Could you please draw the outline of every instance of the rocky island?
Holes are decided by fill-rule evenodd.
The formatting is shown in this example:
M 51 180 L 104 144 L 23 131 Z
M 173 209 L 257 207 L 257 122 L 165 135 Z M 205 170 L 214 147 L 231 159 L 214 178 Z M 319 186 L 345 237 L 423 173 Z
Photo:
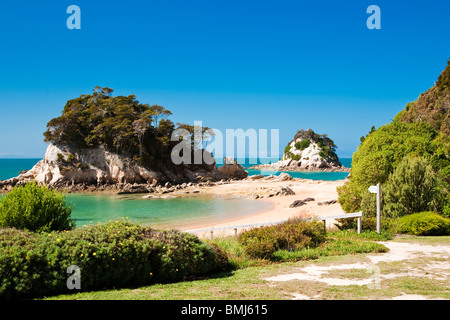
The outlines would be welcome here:
M 333 141 L 325 134 L 317 134 L 312 129 L 302 130 L 297 131 L 294 137 L 285 148 L 283 156 L 281 160 L 272 164 L 266 164 L 253 166 L 252 169 L 263 170 L 288 171 L 319 171 L 342 172 L 350 172 L 350 168 L 344 167 L 340 162 L 335 152 L 336 146 Z
M 171 160 L 171 151 L 178 141 L 171 141 L 172 133 L 178 128 L 182 128 L 193 134 L 195 129 L 191 126 L 179 123 L 175 124 L 167 117 L 173 113 L 158 105 L 139 104 L 134 95 L 112 97 L 112 89 L 96 87 L 92 95 L 84 95 L 68 101 L 60 117 L 52 119 L 47 125 L 48 130 L 44 133 L 45 141 L 49 143 L 44 157 L 30 170 L 8 180 L 0 181 L 0 189 L 5 192 L 17 185 L 32 181 L 68 192 L 97 191 L 109 190 L 121 193 L 148 193 L 158 187 L 169 188 L 173 185 L 246 178 L 248 174 L 234 159 L 226 159 L 225 164 L 218 168 L 215 163 L 187 164 L 175 165 Z M 199 147 L 192 142 L 192 150 Z

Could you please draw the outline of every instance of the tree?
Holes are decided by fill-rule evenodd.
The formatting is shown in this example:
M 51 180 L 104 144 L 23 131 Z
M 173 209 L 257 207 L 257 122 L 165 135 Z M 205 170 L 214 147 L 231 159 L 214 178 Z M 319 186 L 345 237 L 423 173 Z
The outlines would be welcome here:
M 445 139 L 442 139 L 432 127 L 424 122 L 407 124 L 402 122 L 394 121 L 394 122 L 381 127 L 369 134 L 353 155 L 351 174 L 349 181 L 343 186 L 337 188 L 339 196 L 338 200 L 345 212 L 354 212 L 361 209 L 361 202 L 369 186 L 378 183 L 384 184 L 388 179 L 390 175 L 404 158 L 408 156 L 423 157 L 429 162 L 435 172 L 439 182 L 443 184 L 439 191 L 444 195 L 449 192 L 445 182 L 450 166 L 450 160 L 447 154 L 442 150 L 447 150 Z
M 107 87 L 103 88 L 96 86 L 92 95 L 82 95 L 78 98 L 72 99 L 67 102 L 60 116 L 49 121 L 47 125 L 47 130 L 44 134 L 45 141 L 60 145 L 72 146 L 79 148 L 96 148 L 101 147 L 107 150 L 139 161 L 141 165 L 149 167 L 160 166 L 170 166 L 170 160 L 171 148 L 175 145 L 171 140 L 172 132 L 176 129 L 174 124 L 168 117 L 173 113 L 159 105 L 140 104 L 135 95 L 121 96 L 111 96 L 113 90 Z M 193 143 L 192 148 L 199 147 Z M 208 129 L 204 126 L 203 133 Z
M 425 158 L 419 157 L 414 157 L 406 156 L 400 163 L 389 177 L 383 189 L 383 211 L 385 216 L 390 217 L 400 217 L 409 214 L 426 211 L 439 211 L 442 209 L 441 196 L 438 189 L 438 183 L 434 171 L 429 163 Z
M 133 127 L 134 132 L 138 139 L 139 143 L 139 154 L 141 158 L 143 154 L 144 140 L 145 133 L 150 129 L 151 125 L 153 112 L 149 109 L 142 113 L 139 119 L 133 121 L 132 125 Z

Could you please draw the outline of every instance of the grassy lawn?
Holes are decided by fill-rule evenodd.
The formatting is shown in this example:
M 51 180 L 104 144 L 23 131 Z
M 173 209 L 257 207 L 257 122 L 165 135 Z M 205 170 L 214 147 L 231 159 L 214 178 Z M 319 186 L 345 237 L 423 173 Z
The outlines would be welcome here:
M 379 262 L 377 266 L 382 277 L 379 288 L 374 288 L 367 285 L 330 285 L 321 281 L 301 280 L 279 281 L 268 281 L 264 279 L 276 275 L 299 272 L 305 266 L 331 266 L 347 264 L 363 264 L 368 262 L 367 254 L 381 254 L 388 251 L 384 245 L 375 242 L 376 240 L 385 241 L 390 237 L 371 233 L 364 233 L 360 235 L 347 231 L 328 234 L 330 239 L 318 248 L 302 250 L 298 252 L 276 252 L 273 261 L 248 258 L 234 238 L 215 239 L 214 242 L 227 250 L 234 270 L 176 283 L 150 285 L 145 287 L 88 292 L 50 297 L 46 299 L 121 300 L 176 300 L 181 299 L 200 300 L 215 299 L 213 300 L 293 299 L 297 293 L 315 299 L 337 299 L 341 300 L 362 299 L 387 299 L 404 295 L 421 295 L 431 299 L 439 298 L 450 299 L 448 268 L 427 271 L 421 267 L 427 264 L 437 265 L 446 263 L 445 257 L 427 256 L 419 256 L 413 259 L 388 262 Z M 325 272 L 322 276 L 340 279 L 361 280 L 368 279 L 372 275 L 367 269 L 355 268 L 353 269 L 335 269 Z M 450 246 L 450 237 L 423 237 L 403 236 L 394 238 L 395 242 Z M 419 276 L 412 271 L 422 271 Z

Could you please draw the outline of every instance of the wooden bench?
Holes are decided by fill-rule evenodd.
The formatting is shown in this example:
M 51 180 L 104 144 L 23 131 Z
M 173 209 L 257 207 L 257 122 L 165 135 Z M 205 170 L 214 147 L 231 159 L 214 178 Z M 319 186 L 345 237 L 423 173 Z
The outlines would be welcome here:
M 329 220 L 343 219 L 350 218 L 357 218 L 357 233 L 359 234 L 361 231 L 361 223 L 362 211 L 358 211 L 360 212 L 353 213 L 349 213 L 341 215 L 331 216 L 316 217 L 312 219 L 321 220 L 322 220 L 324 224 L 324 232 L 326 232 L 326 221 Z

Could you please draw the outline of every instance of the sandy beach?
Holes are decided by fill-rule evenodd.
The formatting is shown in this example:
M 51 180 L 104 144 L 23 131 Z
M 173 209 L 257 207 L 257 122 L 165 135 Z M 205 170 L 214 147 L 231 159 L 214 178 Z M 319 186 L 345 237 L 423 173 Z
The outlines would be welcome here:
M 258 180 L 242 180 L 200 188 L 200 192 L 223 196 L 239 196 L 254 200 L 252 201 L 266 201 L 270 203 L 269 209 L 246 216 L 229 220 L 225 222 L 207 224 L 190 228 L 184 228 L 183 231 L 188 231 L 203 237 L 209 236 L 210 232 L 203 229 L 214 229 L 215 235 L 227 234 L 231 234 L 235 232 L 233 227 L 237 226 L 238 232 L 242 226 L 277 222 L 300 216 L 331 216 L 345 214 L 338 202 L 327 205 L 318 205 L 321 203 L 332 200 L 337 200 L 338 196 L 336 188 L 344 184 L 346 180 L 330 181 L 318 181 L 303 179 L 295 179 L 284 181 L 277 181 L 274 179 L 260 179 Z M 295 201 L 307 199 L 312 198 L 315 200 L 306 202 L 304 205 L 293 208 L 288 207 Z M 278 194 L 282 187 L 287 187 L 295 193 L 288 195 Z

